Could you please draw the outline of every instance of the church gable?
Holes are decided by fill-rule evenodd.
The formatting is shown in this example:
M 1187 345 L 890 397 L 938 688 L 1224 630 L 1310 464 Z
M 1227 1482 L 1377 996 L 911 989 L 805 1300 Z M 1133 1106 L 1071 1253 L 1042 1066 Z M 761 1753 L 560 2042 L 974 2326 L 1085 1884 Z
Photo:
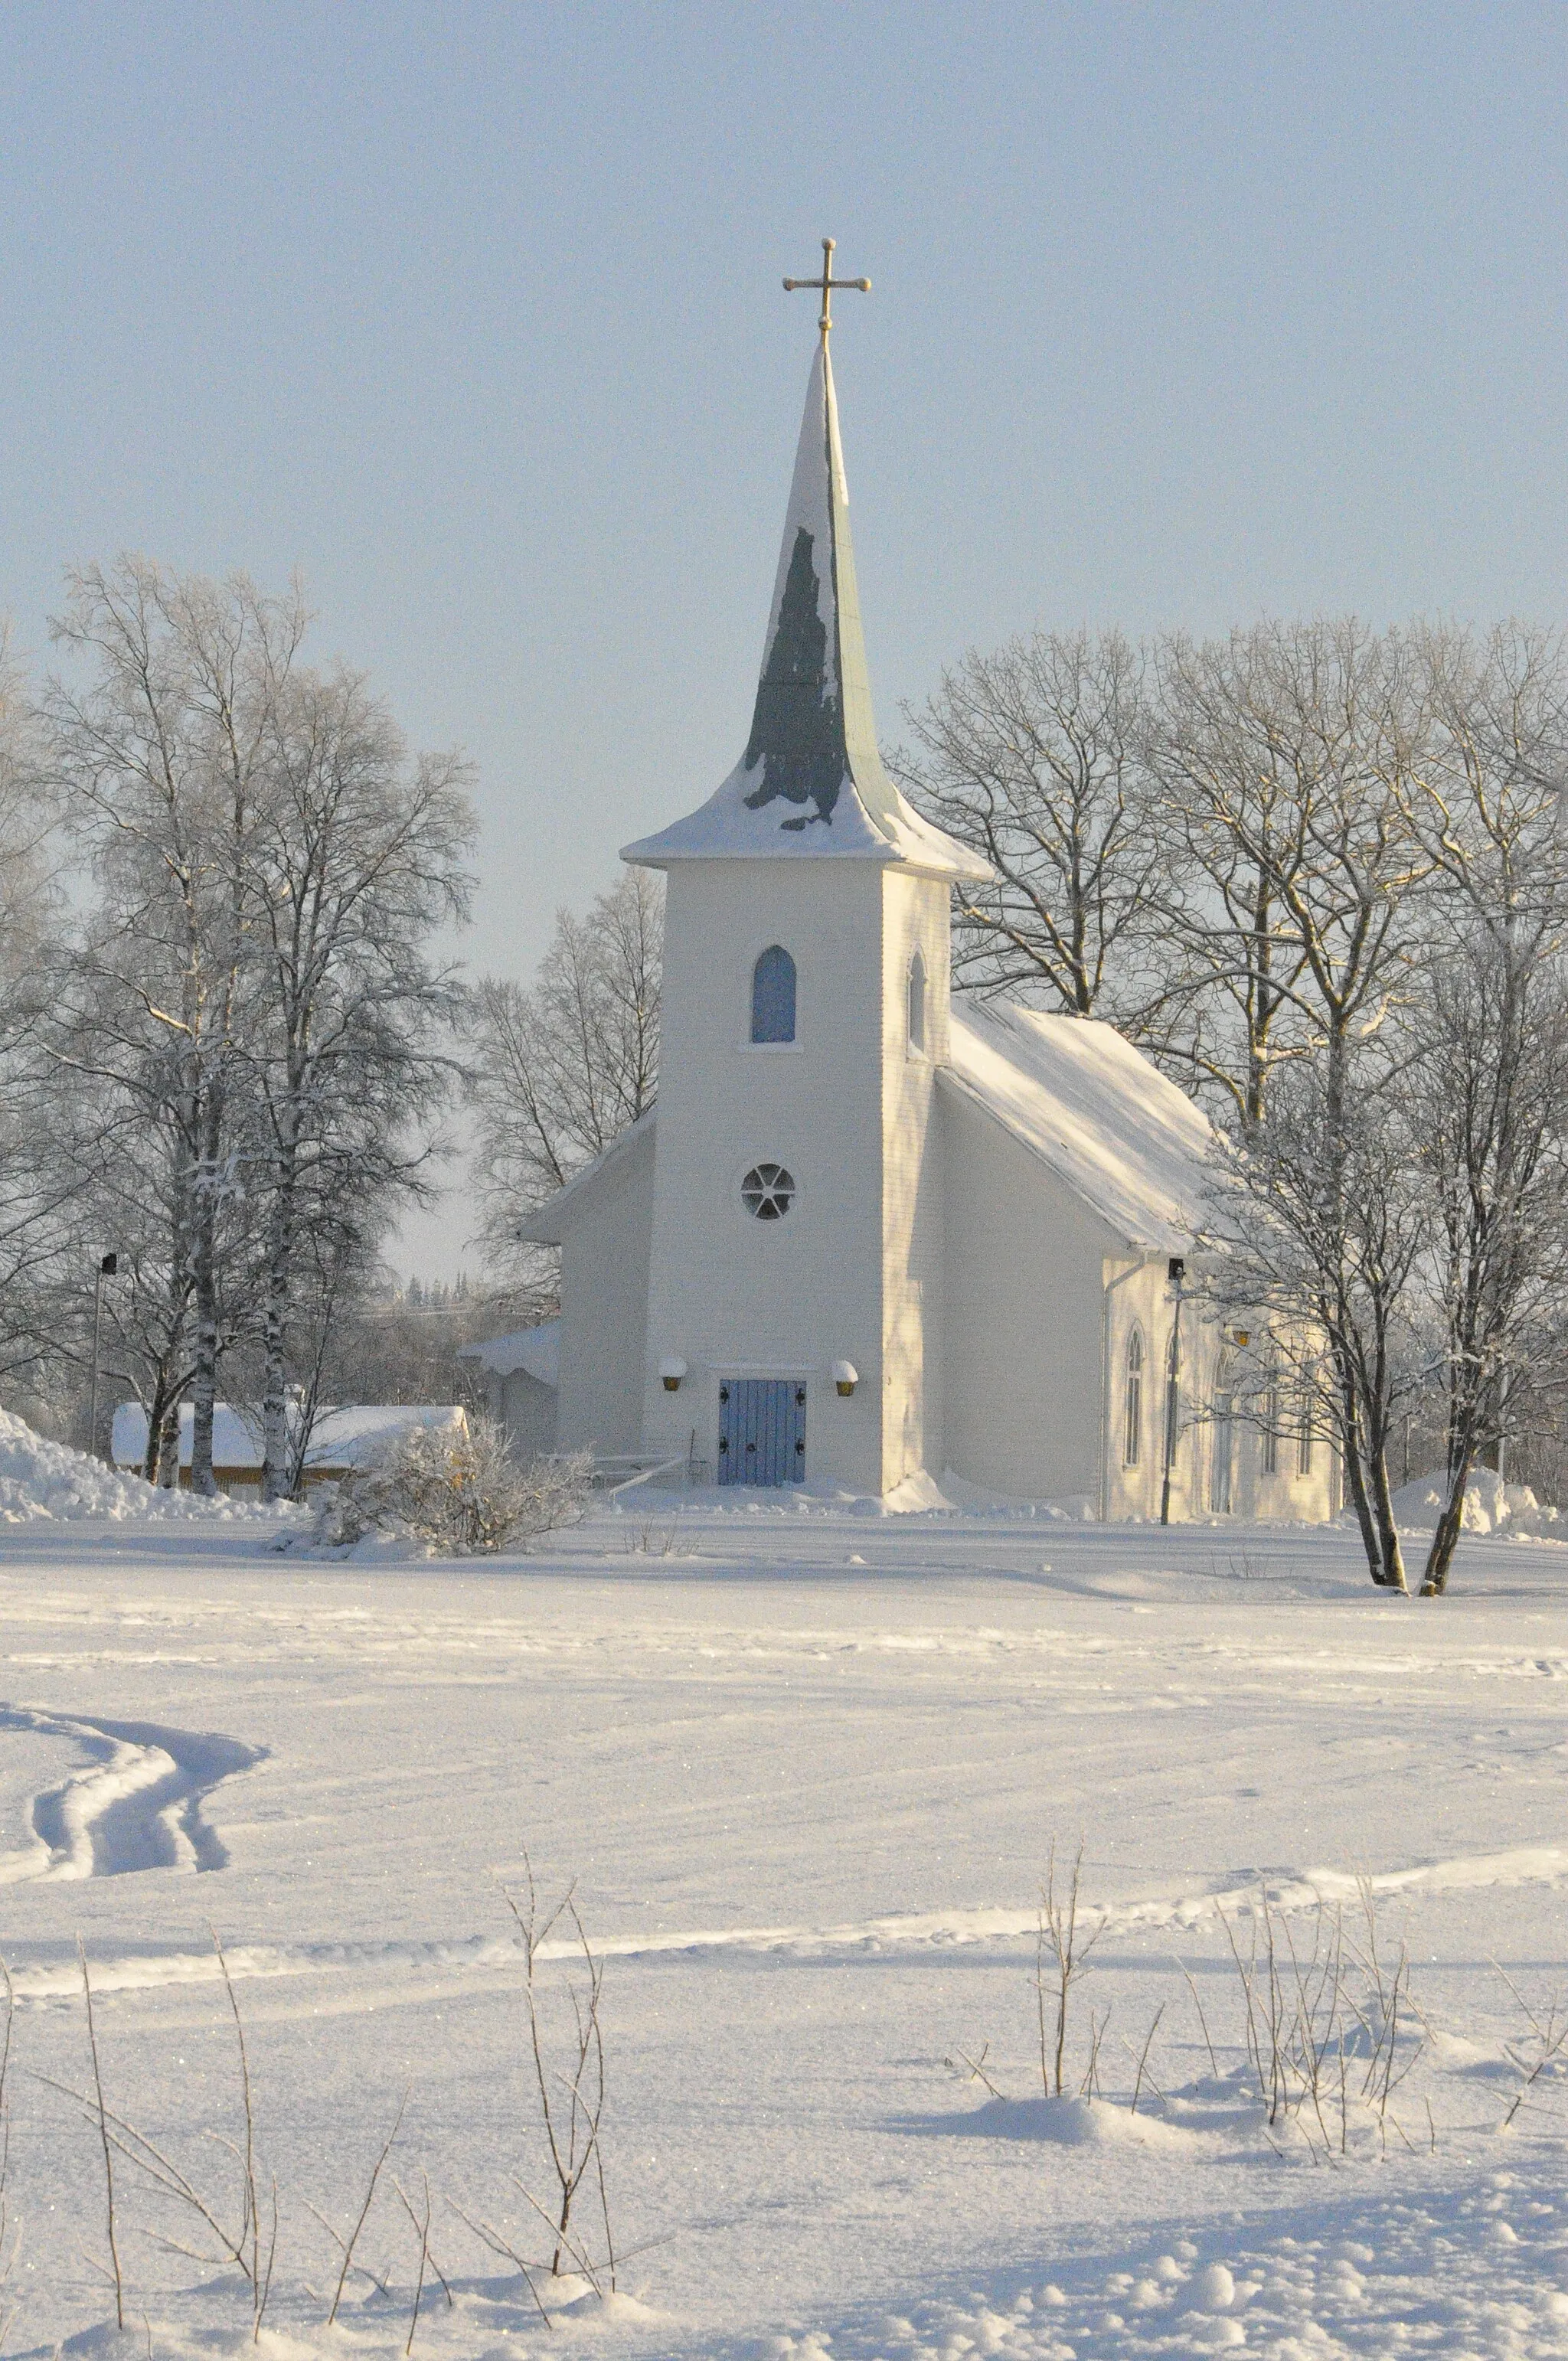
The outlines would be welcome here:
M 598 1218 L 604 1205 L 625 1187 L 644 1180 L 651 1171 L 657 1110 L 650 1108 L 518 1226 L 517 1237 L 527 1242 L 561 1246 L 567 1234 Z

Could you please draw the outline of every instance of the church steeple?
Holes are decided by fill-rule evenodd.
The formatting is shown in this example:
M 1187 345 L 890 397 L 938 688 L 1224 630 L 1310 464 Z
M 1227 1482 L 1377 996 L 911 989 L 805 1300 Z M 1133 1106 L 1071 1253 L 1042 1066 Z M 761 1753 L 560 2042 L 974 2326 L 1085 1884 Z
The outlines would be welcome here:
M 622 851 L 627 862 L 657 868 L 680 860 L 721 857 L 844 856 L 901 863 L 924 873 L 952 877 L 990 875 L 985 862 L 914 813 L 887 774 L 878 753 L 856 580 L 832 368 L 825 333 L 813 357 L 750 736 L 740 763 L 707 802 L 684 820 Z

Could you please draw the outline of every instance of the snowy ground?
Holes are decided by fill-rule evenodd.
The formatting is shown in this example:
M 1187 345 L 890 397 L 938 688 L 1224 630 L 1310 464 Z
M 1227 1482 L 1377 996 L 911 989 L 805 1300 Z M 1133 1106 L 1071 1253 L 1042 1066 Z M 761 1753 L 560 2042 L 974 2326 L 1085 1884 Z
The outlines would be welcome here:
M 9 2207 L 22 2230 L 5 2354 L 98 2349 L 181 2356 L 250 2345 L 244 2290 L 154 2241 L 190 2231 L 121 2178 L 126 2335 L 104 2334 L 102 2167 L 94 2133 L 37 2075 L 80 2084 L 89 2070 L 74 1939 L 87 1947 L 108 2103 L 228 2197 L 234 2046 L 208 1927 L 228 1945 L 249 2042 L 266 2177 L 279 2185 L 279 2253 L 263 2348 L 276 2356 L 403 2352 L 417 2254 L 389 2180 L 433 2194 L 432 2245 L 455 2296 L 427 2295 L 412 2348 L 440 2361 L 505 2356 L 958 2356 L 1568 2354 L 1568 2210 L 1562 2083 L 1545 2075 L 1506 2135 L 1497 2128 L 1518 2085 L 1502 2047 L 1526 2029 L 1494 1958 L 1532 2004 L 1568 1995 L 1568 1550 L 1556 1543 L 1467 1540 L 1453 1598 L 1418 1604 L 1373 1594 L 1348 1536 L 1300 1532 L 1102 1530 L 1007 1519 L 658 1511 L 598 1517 L 543 1556 L 485 1567 L 338 1565 L 269 1553 L 275 1526 L 21 1525 L 0 1535 L 0 1944 L 17 1988 Z M 1241 2005 L 1220 1907 L 1248 1943 L 1260 1881 L 1309 1943 L 1317 1892 L 1349 1901 L 1370 1874 L 1387 1956 L 1406 1938 L 1427 2045 L 1392 2101 L 1387 2159 L 1364 2113 L 1329 2163 L 1288 2132 L 1271 2146 L 1239 2086 Z M 521 2284 L 465 2228 L 453 2205 L 539 2250 L 513 2173 L 543 2186 L 520 2046 L 520 1963 L 501 1892 L 528 1849 L 546 1886 L 572 1879 L 607 1964 L 608 2162 L 624 2299 L 574 2306 L 546 2333 Z M 1098 2106 L 1040 2105 L 1032 1974 L 1036 1897 L 1048 1847 L 1084 1835 L 1086 1891 L 1109 1916 L 1068 2046 L 1081 2074 L 1091 2010 L 1109 2014 Z M 336 2271 L 312 2207 L 349 2222 L 406 2089 L 407 2113 L 361 2248 L 387 2291 L 356 2274 L 337 2332 L 319 2331 Z M 1162 2098 L 1130 2116 L 1131 2058 L 1164 2002 L 1151 2064 Z M 983 2044 L 1003 2105 L 943 2062 Z M 1221 2056 L 1215 2081 L 1177 1957 L 1188 1963 Z

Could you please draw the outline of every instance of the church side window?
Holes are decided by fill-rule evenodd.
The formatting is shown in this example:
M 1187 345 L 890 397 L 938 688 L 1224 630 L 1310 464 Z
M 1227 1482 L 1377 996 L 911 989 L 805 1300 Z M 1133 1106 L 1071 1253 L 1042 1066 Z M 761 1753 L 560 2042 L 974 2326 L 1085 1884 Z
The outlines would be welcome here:
M 1277 1366 L 1270 1365 L 1265 1395 L 1262 1450 L 1262 1467 L 1265 1474 L 1272 1476 L 1278 1472 L 1281 1407 L 1279 1375 Z
M 795 1037 L 796 969 L 793 958 L 782 946 L 772 945 L 762 952 L 754 965 L 751 991 L 751 1040 L 754 1044 L 793 1043 Z
M 1124 1464 L 1130 1467 L 1138 1466 L 1141 1458 L 1145 1347 L 1141 1332 L 1135 1328 L 1129 1338 L 1126 1355 L 1124 1406 Z
M 907 1036 L 909 1048 L 913 1052 L 924 1053 L 926 1047 L 926 1015 L 927 974 L 922 952 L 917 948 L 910 962 L 907 979 Z
M 1219 1514 L 1231 1514 L 1234 1504 L 1234 1436 L 1235 1425 L 1232 1374 L 1228 1361 L 1222 1361 L 1217 1370 L 1212 1409 L 1212 1421 L 1210 1498 L 1211 1511 Z

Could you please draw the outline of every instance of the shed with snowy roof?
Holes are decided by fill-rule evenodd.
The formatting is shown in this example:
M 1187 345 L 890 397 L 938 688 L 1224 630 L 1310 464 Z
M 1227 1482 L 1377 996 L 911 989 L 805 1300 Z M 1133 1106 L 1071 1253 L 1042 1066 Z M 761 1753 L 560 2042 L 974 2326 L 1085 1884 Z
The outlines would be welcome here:
M 411 1428 L 466 1430 L 466 1413 L 459 1404 L 360 1404 L 319 1411 L 311 1428 L 303 1471 L 306 1489 L 364 1469 L 382 1458 Z M 213 1455 L 214 1477 L 221 1491 L 260 1489 L 264 1450 L 259 1416 L 251 1410 L 220 1401 L 214 1405 Z M 137 1402 L 123 1402 L 114 1410 L 111 1433 L 111 1455 L 115 1466 L 137 1470 L 145 1465 L 148 1439 L 147 1410 Z M 179 1481 L 190 1486 L 193 1444 L 193 1407 L 189 1401 L 180 1405 Z
M 562 1312 L 555 1344 L 555 1445 L 697 1463 L 721 1485 L 817 1486 L 883 1497 L 925 1471 L 1017 1499 L 1069 1500 L 1099 1516 L 1155 1515 L 1160 1503 L 1175 1293 L 1170 1270 L 1194 1238 L 1209 1134 L 1205 1117 L 1106 1024 L 950 998 L 950 898 L 955 884 L 990 875 L 982 860 L 913 811 L 882 764 L 872 719 L 827 330 L 811 372 L 749 740 L 739 763 L 701 807 L 622 853 L 668 878 L 658 1104 L 522 1225 L 521 1235 L 560 1246 Z M 1223 1341 L 1188 1308 L 1171 1491 L 1173 1511 L 1321 1516 L 1329 1508 L 1327 1450 L 1262 1448 L 1227 1405 Z
M 457 1359 L 475 1364 L 485 1384 L 488 1413 L 505 1429 L 512 1454 L 522 1465 L 555 1450 L 559 1371 L 560 1323 L 555 1319 L 458 1348 Z

